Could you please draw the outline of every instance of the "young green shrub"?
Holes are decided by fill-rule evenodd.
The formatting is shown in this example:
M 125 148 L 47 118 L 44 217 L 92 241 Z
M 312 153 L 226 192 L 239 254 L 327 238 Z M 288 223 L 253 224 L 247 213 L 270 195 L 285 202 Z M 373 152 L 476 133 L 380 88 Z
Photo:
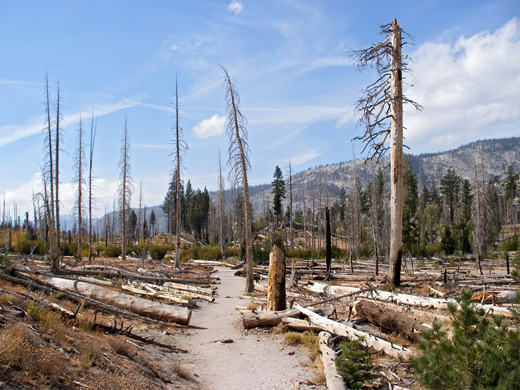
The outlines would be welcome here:
M 341 343 L 340 346 L 341 354 L 336 358 L 335 362 L 338 373 L 343 379 L 349 389 L 360 389 L 365 381 L 370 378 L 370 372 L 372 369 L 372 363 L 370 359 L 370 352 L 363 344 L 363 339 L 361 338 L 354 340 L 348 340 Z
M 122 251 L 120 247 L 112 245 L 108 245 L 105 249 L 105 256 L 108 257 L 118 257 L 121 255 Z
M 517 280 L 520 280 L 520 251 L 517 251 L 515 259 L 513 261 L 513 269 L 511 273 L 512 277 Z
M 152 259 L 157 260 L 162 260 L 170 249 L 171 248 L 167 245 L 158 245 L 154 244 L 149 247 L 149 252 Z
M 520 329 L 508 329 L 509 324 L 500 316 L 496 316 L 491 320 L 484 317 L 484 310 L 476 308 L 475 304 L 471 301 L 471 292 L 465 290 L 459 300 L 461 309 L 458 313 L 456 305 L 450 305 L 450 311 L 454 317 L 452 323 L 453 333 L 451 337 L 442 328 L 440 323 L 435 323 L 432 329 L 423 333 L 424 340 L 419 344 L 419 349 L 424 353 L 414 361 L 415 374 L 420 383 L 428 389 L 518 389 L 520 382 Z

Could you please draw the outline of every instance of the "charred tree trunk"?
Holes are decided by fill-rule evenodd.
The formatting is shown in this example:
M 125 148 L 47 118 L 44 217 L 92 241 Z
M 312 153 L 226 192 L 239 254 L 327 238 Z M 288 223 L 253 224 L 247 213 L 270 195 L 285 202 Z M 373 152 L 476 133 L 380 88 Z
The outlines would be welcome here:
M 331 234 L 330 217 L 329 208 L 327 207 L 325 208 L 326 224 L 326 265 L 327 273 L 331 273 Z

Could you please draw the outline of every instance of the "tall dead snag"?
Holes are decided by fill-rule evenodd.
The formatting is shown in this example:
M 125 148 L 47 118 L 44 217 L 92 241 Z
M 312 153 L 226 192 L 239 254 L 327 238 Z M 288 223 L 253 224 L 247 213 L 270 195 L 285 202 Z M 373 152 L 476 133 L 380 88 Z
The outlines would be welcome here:
M 222 67 L 224 74 L 224 79 L 223 84 L 226 90 L 226 99 L 228 116 L 227 125 L 227 132 L 230 140 L 229 153 L 230 175 L 232 175 L 235 183 L 242 181 L 243 197 L 245 239 L 246 255 L 246 293 L 251 293 L 254 291 L 253 270 L 252 227 L 252 221 L 251 208 L 249 198 L 248 175 L 248 170 L 250 170 L 249 151 L 249 147 L 247 141 L 246 119 L 241 112 L 239 107 L 240 99 L 235 85 L 226 69 Z
M 60 108 L 60 102 L 61 104 L 59 81 L 57 88 L 56 109 L 55 137 L 55 147 L 55 208 L 56 235 L 57 254 L 60 258 L 60 230 L 61 232 L 60 224 L 59 201 L 59 166 L 60 144 L 60 121 L 61 117 Z
M 120 224 L 120 230 L 122 254 L 121 253 L 122 260 L 126 260 L 127 236 L 128 227 L 127 224 L 128 218 L 130 211 L 130 205 L 133 186 L 131 182 L 130 161 L 130 147 L 127 120 L 125 116 L 125 123 L 123 137 L 121 142 L 120 159 L 119 166 L 121 170 L 120 174 L 119 189 L 119 198 Z
M 176 216 L 176 246 L 175 269 L 180 270 L 180 242 L 181 208 L 181 154 L 187 149 L 187 145 L 182 136 L 182 130 L 179 125 L 179 108 L 178 91 L 177 80 L 176 78 L 175 93 L 175 111 L 176 115 L 175 128 L 175 162 L 176 166 L 175 170 L 176 188 L 176 198 L 175 200 L 176 208 L 175 212 Z
M 45 105 L 46 123 L 44 131 L 45 136 L 44 145 L 46 156 L 46 160 L 43 167 L 42 177 L 43 181 L 44 191 L 42 195 L 45 207 L 45 213 L 49 234 L 49 248 L 48 252 L 51 264 L 51 272 L 58 271 L 59 251 L 56 238 L 56 232 L 55 193 L 55 173 L 53 139 L 53 122 L 51 116 L 51 102 L 49 92 L 49 88 L 48 75 L 46 75 L 45 93 L 46 97 Z
M 89 195 L 88 193 L 89 230 L 89 243 L 88 260 L 90 265 L 92 258 L 92 216 L 93 198 L 92 194 L 93 184 L 93 162 L 94 148 L 96 132 L 96 127 L 94 123 L 94 113 L 92 113 L 91 124 L 90 136 L 89 157 L 89 170 L 88 187 Z
M 222 173 L 221 155 L 219 149 L 219 156 L 218 161 L 219 167 L 218 186 L 219 190 L 218 197 L 218 203 L 217 208 L 218 206 L 219 240 L 219 246 L 223 259 L 226 259 L 224 244 L 224 226 L 225 214 L 224 209 L 225 211 L 224 183 L 224 179 Z
M 379 160 L 390 149 L 391 207 L 391 232 L 389 276 L 395 286 L 400 285 L 400 278 L 402 254 L 402 216 L 403 194 L 403 102 L 410 103 L 420 110 L 421 106 L 403 96 L 402 89 L 403 72 L 407 71 L 407 63 L 402 61 L 401 48 L 407 42 L 402 42 L 402 31 L 396 20 L 391 23 L 381 27 L 381 33 L 387 37 L 383 41 L 368 48 L 354 53 L 359 69 L 375 67 L 379 76 L 378 80 L 367 87 L 363 92 L 363 96 L 357 103 L 357 109 L 361 114 L 360 122 L 366 127 L 363 135 L 355 138 L 362 141 L 365 145 L 363 151 L 370 149 L 369 160 L 374 159 Z M 390 136 L 390 146 L 386 142 Z
M 285 286 L 286 272 L 286 266 L 284 252 L 275 244 L 270 255 L 268 277 L 267 300 L 267 311 L 278 311 L 286 309 L 286 290 Z
M 74 209 L 77 219 L 77 257 L 78 261 L 82 261 L 82 231 L 83 221 L 84 199 L 84 190 L 85 181 L 83 173 L 84 171 L 84 158 L 83 135 L 82 119 L 80 117 L 78 133 L 78 145 L 76 151 L 74 165 L 75 176 L 74 179 L 76 186 L 76 197 Z
M 329 208 L 327 207 L 325 208 L 326 224 L 326 265 L 327 273 L 331 273 L 331 232 L 330 215 Z

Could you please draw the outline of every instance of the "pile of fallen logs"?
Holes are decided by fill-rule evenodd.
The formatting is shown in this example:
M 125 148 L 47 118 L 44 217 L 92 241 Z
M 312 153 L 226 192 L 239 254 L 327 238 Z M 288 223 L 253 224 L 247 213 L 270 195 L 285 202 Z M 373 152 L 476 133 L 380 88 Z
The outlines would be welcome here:
M 334 362 L 336 354 L 332 345 L 339 339 L 362 339 L 364 345 L 401 362 L 410 362 L 416 355 L 414 345 L 422 340 L 422 332 L 432 328 L 433 322 L 442 322 L 450 331 L 451 321 L 450 310 L 460 310 L 460 304 L 452 297 L 459 295 L 461 290 L 471 288 L 474 293 L 472 298 L 476 307 L 483 309 L 486 315 L 500 315 L 510 319 L 514 317 L 514 312 L 520 308 L 518 300 L 518 284 L 509 278 L 503 276 L 476 278 L 469 273 L 455 283 L 455 273 L 450 279 L 446 276 L 451 272 L 437 273 L 422 273 L 407 279 L 399 292 L 382 290 L 385 280 L 381 277 L 348 274 L 349 270 L 342 273 L 339 266 L 332 273 L 326 274 L 322 263 L 314 261 L 302 261 L 294 267 L 302 277 L 297 288 L 287 289 L 287 297 L 294 303 L 290 309 L 275 311 L 242 310 L 244 328 L 281 326 L 296 331 L 313 331 L 319 333 L 320 347 L 328 389 L 344 389 L 344 383 L 337 374 Z M 269 308 L 270 292 L 274 285 L 275 274 L 270 274 L 275 262 L 285 262 L 284 258 L 274 259 L 271 255 L 269 271 L 267 267 L 255 267 L 254 271 L 258 278 L 268 280 L 269 286 L 255 284 L 255 290 L 261 294 L 267 293 L 267 306 Z M 327 284 L 319 281 L 333 279 L 338 285 Z M 323 304 L 334 304 L 323 309 Z M 343 318 L 338 320 L 338 311 Z M 419 289 L 423 294 L 417 295 Z
M 0 279 L 52 294 L 60 293 L 63 297 L 79 304 L 91 307 L 98 311 L 117 315 L 123 318 L 138 319 L 150 322 L 173 323 L 183 325 L 188 325 L 192 314 L 191 309 L 198 300 L 214 301 L 215 288 L 210 287 L 216 280 L 208 273 L 198 277 L 169 277 L 151 272 L 140 273 L 113 266 L 104 267 L 97 265 L 95 269 L 91 268 L 74 268 L 62 269 L 56 274 L 51 274 L 45 271 L 38 271 L 26 265 L 14 267 L 1 267 L 11 276 L 0 272 Z M 54 308 L 62 312 L 66 314 L 66 309 Z

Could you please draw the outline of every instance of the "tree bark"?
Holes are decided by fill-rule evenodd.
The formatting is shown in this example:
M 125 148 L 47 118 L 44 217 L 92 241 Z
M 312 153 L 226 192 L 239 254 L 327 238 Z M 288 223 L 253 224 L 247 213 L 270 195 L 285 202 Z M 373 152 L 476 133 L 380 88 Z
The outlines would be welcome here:
M 423 325 L 414 319 L 406 315 L 394 311 L 376 303 L 366 300 L 359 300 L 355 307 L 358 317 L 364 318 L 373 324 L 390 331 L 394 331 L 404 335 L 412 341 L 417 342 L 422 339 L 421 334 L 415 331 L 421 332 L 427 329 Z
M 342 377 L 338 374 L 335 363 L 335 358 L 336 356 L 334 350 L 330 346 L 331 341 L 331 337 L 330 333 L 323 331 L 319 333 L 319 346 L 322 357 L 324 372 L 326 378 L 327 390 L 346 390 L 346 387 Z
M 267 294 L 267 310 L 271 310 L 276 311 L 285 310 L 287 306 L 286 303 L 286 288 L 285 284 L 286 274 L 286 266 L 284 253 L 278 246 L 274 245 L 270 255 Z
M 78 293 L 92 299 L 126 310 L 136 313 L 140 315 L 164 321 L 169 321 L 184 325 L 188 325 L 191 317 L 191 312 L 188 308 L 168 305 L 158 302 L 136 297 L 84 282 L 67 279 L 53 277 L 46 280 L 47 283 L 61 289 Z
M 402 73 L 401 50 L 401 29 L 395 20 L 392 24 L 391 41 L 392 46 L 391 69 L 390 84 L 391 82 L 391 110 L 392 118 L 390 132 L 390 167 L 391 189 L 391 233 L 389 277 L 395 286 L 400 286 L 400 279 L 402 256 L 402 217 L 403 195 L 403 120 L 402 93 Z

